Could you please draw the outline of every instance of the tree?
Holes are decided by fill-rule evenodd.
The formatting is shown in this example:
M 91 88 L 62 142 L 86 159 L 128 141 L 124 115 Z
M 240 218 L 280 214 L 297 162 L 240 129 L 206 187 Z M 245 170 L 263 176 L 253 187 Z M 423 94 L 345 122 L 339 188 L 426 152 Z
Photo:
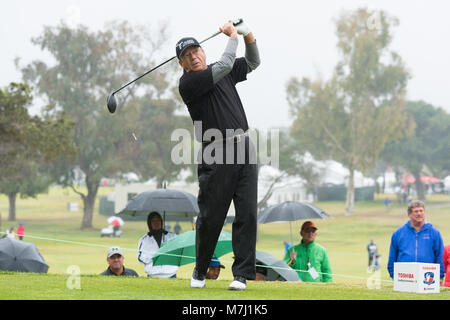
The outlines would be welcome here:
M 269 176 L 265 176 L 263 181 L 260 176 L 260 182 L 267 184 L 267 189 L 258 202 L 258 210 L 261 210 L 267 206 L 267 203 L 277 189 L 289 186 L 284 180 L 289 177 L 298 177 L 305 181 L 306 192 L 312 193 L 318 186 L 320 175 L 320 173 L 318 169 L 312 161 L 306 161 L 305 154 L 302 150 L 298 149 L 296 141 L 291 137 L 287 131 L 281 130 L 278 135 L 279 141 L 276 149 L 275 145 L 272 149 L 272 139 L 266 142 L 258 131 L 259 139 L 263 139 L 262 143 L 267 145 L 267 149 L 272 151 L 270 153 L 277 152 L 279 157 L 278 172 L 275 173 Z M 267 150 L 261 150 L 261 141 L 258 141 L 257 145 L 258 171 L 267 163 L 262 163 L 261 152 L 265 152 Z M 264 158 L 270 155 L 265 154 Z
M 24 134 L 24 130 L 29 117 L 25 106 L 30 103 L 31 97 L 29 88 L 22 84 L 11 83 L 9 87 L 2 90 L 0 90 L 0 144 L 0 163 L 3 175 L 0 175 L 0 180 L 7 180 L 6 176 L 9 172 L 6 170 L 12 163 L 9 158 L 14 157 L 20 153 L 20 148 L 18 148 L 18 144 L 26 141 L 26 135 Z
M 152 99 L 146 95 L 136 102 L 140 109 L 139 118 L 135 120 L 136 130 L 136 142 L 134 145 L 134 159 L 133 166 L 136 173 L 144 180 L 155 178 L 157 183 L 157 188 L 163 188 L 163 182 L 172 182 L 177 178 L 181 169 L 189 167 L 189 164 L 175 164 L 171 158 L 171 151 L 174 146 L 175 142 L 171 142 L 171 134 L 176 129 L 183 128 L 187 130 L 191 129 L 192 123 L 190 117 L 173 114 L 177 111 L 177 106 L 172 99 Z
M 448 138 L 450 135 L 450 115 L 440 108 L 434 106 L 423 101 L 409 101 L 407 105 L 407 111 L 414 120 L 414 134 L 397 141 L 392 142 L 385 147 L 381 154 L 382 158 L 389 163 L 407 168 L 415 178 L 415 185 L 417 193 L 419 199 L 425 200 L 425 190 L 421 178 L 425 167 L 429 168 L 434 175 L 444 177 L 449 172 L 450 168 L 448 162 L 450 155 L 450 143 Z
M 53 181 L 47 170 L 53 161 L 57 159 L 68 158 L 73 155 L 75 151 L 71 143 L 72 123 L 66 119 L 62 113 L 56 113 L 56 117 L 44 116 L 43 118 L 29 115 L 27 108 L 31 103 L 32 99 L 30 87 L 26 84 L 12 83 L 8 87 L 0 91 L 0 149 L 2 153 L 0 171 L 0 193 L 7 194 L 9 201 L 9 212 L 8 221 L 16 221 L 16 198 L 19 193 L 22 198 L 33 197 L 40 193 L 46 192 L 48 187 Z
M 302 178 L 306 183 L 306 192 L 311 193 L 318 188 L 321 175 L 320 169 L 316 166 L 305 150 L 299 149 L 297 141 L 288 133 L 282 133 L 280 139 L 280 169 L 291 176 L 296 176 Z
M 24 77 L 35 84 L 39 94 L 60 109 L 64 110 L 75 123 L 74 143 L 78 149 L 77 157 L 72 162 L 60 161 L 52 172 L 58 177 L 61 184 L 70 187 L 82 198 L 84 211 L 80 229 L 91 228 L 95 201 L 100 183 L 101 177 L 115 177 L 132 170 L 136 148 L 136 141 L 133 137 L 133 131 L 136 126 L 136 119 L 150 122 L 149 118 L 141 119 L 145 107 L 138 103 L 140 97 L 145 96 L 149 103 L 158 103 L 162 98 L 171 99 L 172 88 L 167 80 L 171 74 L 167 69 L 154 71 L 151 77 L 146 77 L 134 85 L 116 94 L 119 101 L 118 109 L 114 115 L 108 113 L 106 107 L 106 96 L 111 92 L 130 80 L 154 63 L 154 55 L 160 50 L 167 29 L 165 24 L 161 24 L 154 35 L 144 28 L 133 28 L 126 22 L 113 22 L 106 25 L 103 31 L 91 32 L 84 25 L 72 30 L 63 23 L 55 27 L 45 27 L 41 36 L 33 39 L 33 43 L 48 51 L 53 57 L 55 62 L 50 66 L 41 61 L 35 61 L 22 69 Z M 77 186 L 77 172 L 81 172 L 87 191 L 84 191 Z M 141 126 L 145 129 L 149 128 L 150 124 Z
M 341 163 L 349 169 L 349 173 L 346 200 L 346 215 L 352 215 L 354 205 L 354 171 L 368 172 L 374 165 L 380 152 L 386 143 L 399 138 L 406 133 L 407 121 L 404 98 L 407 82 L 409 75 L 400 57 L 389 48 L 392 38 L 392 28 L 398 21 L 383 12 L 375 12 L 364 9 L 359 9 L 354 12 L 346 12 L 337 20 L 336 29 L 338 40 L 337 48 L 341 57 L 329 81 L 291 78 L 287 86 L 287 98 L 291 112 L 295 119 L 291 128 L 292 135 L 298 140 L 299 147 L 309 151 L 317 160 L 333 159 Z M 368 22 L 373 20 L 373 15 L 377 15 L 377 24 L 374 29 Z

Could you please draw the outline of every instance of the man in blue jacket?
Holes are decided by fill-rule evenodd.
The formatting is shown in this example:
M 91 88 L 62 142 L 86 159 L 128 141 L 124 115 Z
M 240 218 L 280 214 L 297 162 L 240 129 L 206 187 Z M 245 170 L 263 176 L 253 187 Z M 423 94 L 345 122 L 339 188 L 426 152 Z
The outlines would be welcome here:
M 425 223 L 425 205 L 422 201 L 416 200 L 410 203 L 408 207 L 408 213 L 409 221 L 393 233 L 391 240 L 388 265 L 387 267 L 391 278 L 393 278 L 394 266 L 394 262 L 411 262 L 434 263 L 440 265 L 440 279 L 442 280 L 445 274 L 443 263 L 443 257 L 444 247 L 442 238 L 440 232 L 430 223 Z

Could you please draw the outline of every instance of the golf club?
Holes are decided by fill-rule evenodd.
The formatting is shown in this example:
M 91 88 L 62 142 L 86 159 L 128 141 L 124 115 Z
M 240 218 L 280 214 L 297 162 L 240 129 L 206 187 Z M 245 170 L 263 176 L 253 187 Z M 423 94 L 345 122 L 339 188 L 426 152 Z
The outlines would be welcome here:
M 115 97 L 115 94 L 128 86 L 133 83 L 137 81 L 148 74 L 162 66 L 174 59 L 177 56 L 174 56 L 155 67 L 131 81 L 124 85 L 120 88 L 110 94 L 107 98 L 107 106 L 110 113 L 114 113 L 116 111 L 117 105 L 117 101 Z M 209 37 L 199 42 L 201 44 L 210 39 L 220 34 L 221 32 L 220 30 Z M 242 23 L 244 19 L 238 19 L 234 21 L 233 20 L 233 25 L 236 26 Z

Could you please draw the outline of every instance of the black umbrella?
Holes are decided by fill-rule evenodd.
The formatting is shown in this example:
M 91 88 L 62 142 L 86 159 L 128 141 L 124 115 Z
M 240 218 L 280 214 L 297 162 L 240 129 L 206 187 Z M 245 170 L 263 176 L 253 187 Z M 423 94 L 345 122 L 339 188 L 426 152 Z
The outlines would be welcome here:
M 291 222 L 292 221 L 308 219 L 324 219 L 330 217 L 329 215 L 322 210 L 308 203 L 296 202 L 292 201 L 288 201 L 282 203 L 271 206 L 261 211 L 258 215 L 258 223 L 278 222 L 287 221 Z M 292 228 L 290 225 L 291 229 L 291 242 L 292 240 Z
M 301 281 L 296 271 L 289 267 L 285 262 L 274 257 L 268 253 L 264 252 L 256 251 L 256 262 L 257 268 L 260 266 L 266 270 L 266 280 L 271 281 Z
M 258 218 L 258 223 L 265 223 L 279 221 L 293 221 L 305 219 L 324 219 L 330 217 L 329 215 L 322 210 L 308 203 L 304 203 L 291 201 L 287 201 L 276 205 L 271 206 L 265 209 L 259 213 Z
M 138 194 L 129 201 L 124 209 L 117 214 L 119 215 L 124 214 L 134 216 L 147 216 L 151 211 L 164 212 L 164 221 L 166 214 L 170 216 L 185 217 L 192 217 L 198 214 L 200 210 L 198 206 L 197 199 L 194 195 L 183 191 L 167 189 L 158 189 L 153 191 L 148 191 Z
M 9 238 L 4 238 L 0 240 L 0 270 L 23 272 L 47 273 L 49 267 L 35 245 L 32 243 Z

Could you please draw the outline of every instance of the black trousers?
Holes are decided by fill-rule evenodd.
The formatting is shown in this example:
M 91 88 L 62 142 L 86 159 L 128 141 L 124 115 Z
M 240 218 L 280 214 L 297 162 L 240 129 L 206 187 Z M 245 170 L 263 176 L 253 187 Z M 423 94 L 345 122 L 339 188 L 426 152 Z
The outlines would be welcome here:
M 199 193 L 198 197 L 199 213 L 196 224 L 196 270 L 198 276 L 203 277 L 206 273 L 229 209 L 232 199 L 235 207 L 235 217 L 232 227 L 232 242 L 234 257 L 232 272 L 234 276 L 239 276 L 249 279 L 255 279 L 255 260 L 257 225 L 257 164 L 251 155 L 255 150 L 250 138 L 246 137 L 240 143 L 223 143 L 223 152 L 224 162 L 208 164 L 203 160 L 198 166 Z M 229 147 L 233 152 L 235 160 L 226 162 L 226 153 L 230 151 Z

